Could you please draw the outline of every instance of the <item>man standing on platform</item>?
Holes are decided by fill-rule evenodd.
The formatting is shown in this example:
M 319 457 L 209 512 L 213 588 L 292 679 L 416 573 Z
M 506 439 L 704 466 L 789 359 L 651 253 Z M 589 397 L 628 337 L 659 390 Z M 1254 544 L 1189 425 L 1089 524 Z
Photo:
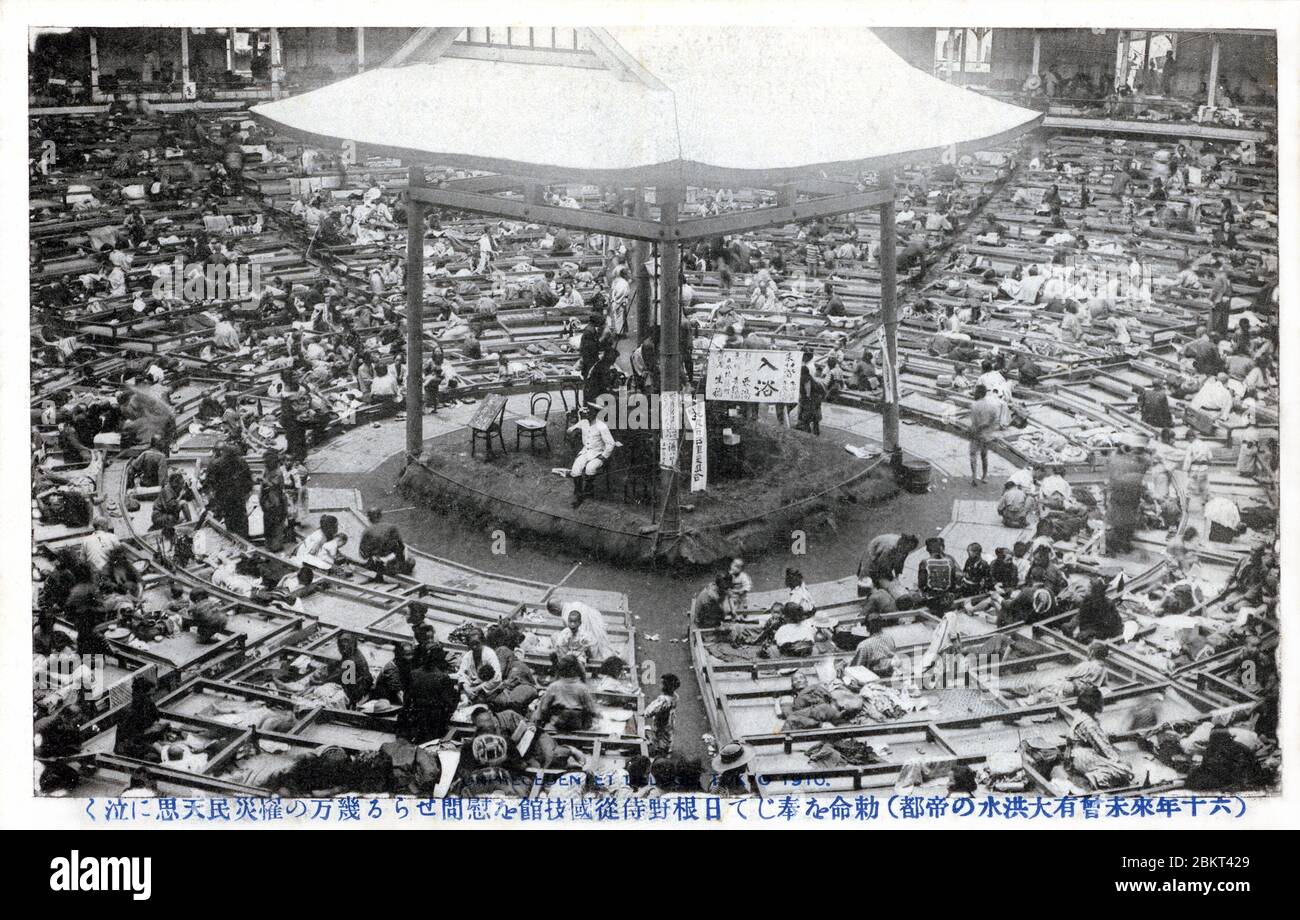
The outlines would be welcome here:
M 605 316 L 597 310 L 589 316 L 589 322 L 582 330 L 579 341 L 579 370 L 582 377 L 585 381 L 600 357 L 605 326 Z
M 1209 296 L 1211 307 L 1209 318 L 1209 329 L 1220 337 L 1229 335 L 1229 322 L 1232 294 L 1232 285 L 1225 264 L 1221 259 L 1215 262 L 1215 277 L 1210 287 Z
M 1145 466 L 1138 454 L 1134 453 L 1135 444 L 1121 443 L 1107 463 L 1106 519 L 1107 525 L 1107 554 L 1113 555 L 1131 550 L 1131 539 L 1140 522 Z
M 614 278 L 611 284 L 609 303 L 609 329 L 617 339 L 626 336 L 627 316 L 631 298 L 631 287 L 628 277 L 628 270 L 626 266 L 620 266 L 616 269 Z
M 254 481 L 250 468 L 235 446 L 226 443 L 218 452 L 206 475 L 205 484 L 211 496 L 214 516 L 231 532 L 246 539 L 249 535 L 247 500 L 253 489 Z
M 491 266 L 496 254 L 496 248 L 490 225 L 485 224 L 478 241 L 479 260 L 476 269 L 476 274 L 485 274 Z
M 985 386 L 977 385 L 974 391 L 975 399 L 970 408 L 969 436 L 970 440 L 970 465 L 972 476 L 971 485 L 978 485 L 988 480 L 988 442 L 999 427 L 1002 410 L 1000 402 L 989 394 Z M 978 472 L 981 463 L 983 474 L 981 479 Z

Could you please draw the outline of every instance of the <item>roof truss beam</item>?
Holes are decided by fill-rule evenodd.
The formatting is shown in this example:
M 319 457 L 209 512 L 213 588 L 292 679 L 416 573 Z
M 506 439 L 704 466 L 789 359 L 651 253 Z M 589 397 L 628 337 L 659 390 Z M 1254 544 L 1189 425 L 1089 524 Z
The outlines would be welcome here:
M 601 70 L 607 69 L 607 65 L 600 57 L 591 51 L 507 46 L 489 46 L 449 43 L 448 47 L 441 52 L 440 56 L 446 58 L 458 58 L 503 63 L 535 64 Z
M 447 181 L 441 187 L 457 191 L 491 194 L 518 189 L 524 187 L 528 181 L 521 177 L 494 174 Z
M 417 51 L 427 48 L 430 60 L 435 59 L 447 50 L 459 34 L 464 31 L 464 27 L 443 27 L 439 28 L 419 28 L 384 62 L 383 67 L 395 67 L 405 62 Z
M 415 200 L 440 207 L 637 240 L 656 242 L 672 239 L 685 242 L 877 208 L 895 200 L 893 189 L 876 189 L 801 201 L 790 201 L 774 207 L 760 208 L 677 222 L 669 228 L 657 221 L 583 209 L 564 208 L 541 203 L 540 192 L 544 186 L 536 180 L 517 177 L 492 175 L 452 181 L 439 186 L 411 188 L 410 195 Z M 489 193 L 521 188 L 525 191 L 522 198 L 503 198 Z
M 669 238 L 665 228 L 659 222 L 606 213 L 538 204 L 522 199 L 508 199 L 445 186 L 411 188 L 408 193 L 413 200 L 441 207 L 565 228 L 592 233 L 600 233 L 622 238 L 658 242 Z
M 605 63 L 608 68 L 619 75 L 620 79 L 640 82 L 648 88 L 660 91 L 669 91 L 665 85 L 621 46 L 609 33 L 605 28 L 589 27 L 584 29 L 590 50 Z
M 674 229 L 673 237 L 685 241 L 729 234 L 876 208 L 893 201 L 896 193 L 891 189 L 873 189 L 868 191 L 798 202 L 787 205 L 733 212 L 712 217 L 682 221 Z

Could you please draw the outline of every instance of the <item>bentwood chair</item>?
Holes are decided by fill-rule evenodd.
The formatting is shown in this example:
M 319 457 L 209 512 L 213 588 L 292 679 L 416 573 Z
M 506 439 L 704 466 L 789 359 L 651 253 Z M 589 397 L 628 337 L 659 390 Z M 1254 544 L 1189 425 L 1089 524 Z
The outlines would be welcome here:
M 516 451 L 520 449 L 521 438 L 526 435 L 530 440 L 530 451 L 534 451 L 539 437 L 545 445 L 547 454 L 551 452 L 551 445 L 549 444 L 548 429 L 549 414 L 551 410 L 552 399 L 549 393 L 540 392 L 532 395 L 529 408 L 529 415 L 515 419 L 516 441 Z M 545 405 L 543 411 L 539 416 L 538 409 L 539 404 Z

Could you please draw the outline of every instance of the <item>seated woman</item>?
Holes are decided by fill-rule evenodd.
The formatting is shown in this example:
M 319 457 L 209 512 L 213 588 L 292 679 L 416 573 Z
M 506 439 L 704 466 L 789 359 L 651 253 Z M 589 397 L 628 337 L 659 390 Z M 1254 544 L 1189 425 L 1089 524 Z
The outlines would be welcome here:
M 1098 720 L 1104 708 L 1101 691 L 1095 687 L 1085 687 L 1080 692 L 1076 703 L 1077 715 L 1071 725 L 1065 760 L 1076 771 L 1084 776 L 1093 787 L 1100 790 L 1117 788 L 1129 785 L 1135 780 L 1132 769 L 1112 742 Z
M 415 652 L 415 644 L 411 642 L 401 642 L 394 648 L 394 657 L 382 668 L 371 689 L 369 696 L 370 700 L 379 700 L 396 705 L 401 705 L 404 701 L 406 689 L 409 682 L 411 667 Z
M 478 705 L 471 710 L 471 719 L 476 736 L 492 734 L 504 737 L 526 765 L 546 769 L 566 766 L 572 763 L 581 763 L 584 759 L 582 752 L 566 745 L 559 744 L 549 733 L 539 730 L 518 713 L 508 710 L 494 713 L 487 705 Z M 532 740 L 520 752 L 519 747 L 526 739 L 530 731 L 534 733 Z
M 151 696 L 157 684 L 152 678 L 145 676 L 135 677 L 132 683 L 132 698 L 117 722 L 114 749 L 114 753 L 128 757 L 155 762 L 161 762 L 161 756 L 155 746 L 156 742 L 162 739 L 167 729 Z
M 185 502 L 193 498 L 193 492 L 185 479 L 184 473 L 172 470 L 154 502 L 151 514 L 151 524 L 153 528 L 175 527 L 190 515 Z
M 599 692 L 617 693 L 631 695 L 639 693 L 637 682 L 628 665 L 621 658 L 614 656 L 604 661 L 595 675 L 595 690 Z
M 480 629 L 469 629 L 465 634 L 467 649 L 462 655 L 455 677 L 463 689 L 472 699 L 480 692 L 490 692 L 498 688 L 502 675 L 501 666 L 495 651 L 485 645 L 485 635 Z
M 1119 615 L 1114 602 L 1107 596 L 1107 585 L 1103 579 L 1094 579 L 1089 585 L 1089 592 L 1082 602 L 1075 616 L 1065 627 L 1065 631 L 1081 643 L 1089 643 L 1095 640 L 1104 640 L 1116 638 L 1123 634 L 1123 621 Z
M 889 677 L 895 670 L 896 645 L 891 637 L 883 632 L 883 621 L 881 617 L 873 614 L 866 618 L 865 625 L 868 635 L 857 647 L 849 666 L 864 667 L 881 677 Z
M 81 780 L 83 772 L 83 752 L 80 726 L 81 710 L 76 704 L 69 704 L 47 721 L 37 723 L 36 730 L 38 764 L 40 771 L 38 781 L 41 794 L 62 795 L 73 791 Z M 84 768 L 93 771 L 94 767 L 92 762 Z
M 142 598 L 144 587 L 142 578 L 134 566 L 129 553 L 125 546 L 118 545 L 109 551 L 103 571 L 100 575 L 100 586 L 104 599 L 105 607 L 111 610 L 118 609 L 120 602 L 128 602 L 133 605 Z
M 321 516 L 318 527 L 307 536 L 299 546 L 294 556 L 294 561 L 301 565 L 305 564 L 323 570 L 331 569 L 337 562 L 339 553 L 347 541 L 347 535 L 339 532 L 338 521 L 334 515 L 326 514 Z
M 1200 573 L 1198 549 L 1198 530 L 1189 526 L 1178 535 L 1169 539 L 1166 546 L 1166 552 L 1169 562 L 1171 576 L 1175 578 L 1198 577 Z
M 531 702 L 537 698 L 541 691 L 532 668 L 520 658 L 511 655 L 507 663 L 501 665 L 503 672 L 499 679 L 487 679 L 481 686 L 477 696 L 489 705 L 496 712 L 512 711 L 519 713 L 526 712 Z
M 589 730 L 598 714 L 597 702 L 589 687 L 584 683 L 582 666 L 574 657 L 563 657 L 558 660 L 555 671 L 555 678 L 546 688 L 538 704 L 537 725 L 563 732 Z
M 479 797 L 501 794 L 512 796 L 526 794 L 529 781 L 524 775 L 525 764 L 509 734 L 502 734 L 495 730 L 477 731 L 476 725 L 476 733 L 462 744 L 455 788 L 456 794 L 467 797 Z
M 46 712 L 53 712 L 63 705 L 73 703 L 83 691 L 93 690 L 99 678 L 85 661 L 85 656 L 78 654 L 74 638 L 63 632 L 54 632 L 50 638 L 48 654 L 33 654 L 34 701 Z
M 314 686 L 326 684 L 339 684 L 346 696 L 349 708 L 353 708 L 359 702 L 369 695 L 374 685 L 374 681 L 368 662 L 359 647 L 356 637 L 346 633 L 340 633 L 336 640 L 339 659 L 320 669 L 311 676 L 309 683 Z
M 1267 775 L 1261 767 L 1254 751 L 1246 744 L 1234 737 L 1231 730 L 1225 727 L 1215 727 L 1209 732 L 1201 762 L 1188 771 L 1185 783 L 1187 789 L 1199 791 L 1237 791 L 1259 787 L 1268 781 Z
M 817 632 L 814 612 L 800 608 L 794 608 L 794 604 L 787 604 L 784 613 L 785 622 L 776 629 L 774 640 L 780 655 L 784 657 L 808 657 L 813 655 L 817 637 Z

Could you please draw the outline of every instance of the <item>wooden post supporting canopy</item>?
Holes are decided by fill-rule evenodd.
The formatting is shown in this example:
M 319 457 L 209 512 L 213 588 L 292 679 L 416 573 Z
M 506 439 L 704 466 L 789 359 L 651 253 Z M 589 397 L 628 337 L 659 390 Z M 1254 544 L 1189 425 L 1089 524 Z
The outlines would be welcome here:
M 407 210 L 406 318 L 407 328 L 407 387 L 406 391 L 407 433 L 406 451 L 409 459 L 419 458 L 423 443 L 423 350 L 422 346 L 424 277 L 423 263 L 424 247 L 424 205 L 413 196 L 408 195 Z M 424 185 L 423 169 L 417 165 L 409 168 L 408 188 L 413 190 Z
M 643 240 L 635 240 L 633 247 L 631 274 L 630 281 L 634 288 L 633 312 L 634 322 L 632 326 L 638 343 L 645 337 L 653 323 L 651 310 L 652 296 L 652 283 L 647 264 L 651 258 L 650 244 Z M 643 189 L 637 188 L 635 192 L 633 218 L 642 219 L 646 217 L 645 193 Z
M 896 374 L 898 359 L 897 345 L 896 266 L 896 245 L 895 204 L 891 193 L 889 200 L 880 205 L 880 229 L 881 321 L 885 336 L 885 357 L 889 366 L 885 368 L 885 374 Z M 883 405 L 883 436 L 885 452 L 894 463 L 900 463 L 898 387 L 895 383 Z M 892 193 L 894 185 L 892 172 L 881 176 L 883 186 Z
M 281 94 L 281 80 L 283 68 L 282 50 L 279 33 L 277 27 L 271 27 L 270 32 L 270 68 L 272 99 L 279 99 Z
M 96 35 L 93 31 L 88 34 L 89 48 L 89 61 L 90 65 L 89 80 L 90 85 L 89 90 L 91 102 L 98 102 L 100 98 L 99 87 L 99 61 Z
M 1207 85 L 1207 94 L 1206 105 L 1214 107 L 1217 100 L 1218 78 L 1220 54 L 1220 43 L 1218 35 L 1214 34 L 1212 38 L 1211 52 Z
M 631 216 L 538 204 L 534 194 L 543 180 L 504 176 L 483 176 L 430 186 L 413 169 L 409 188 L 408 313 L 411 377 L 419 376 L 420 360 L 416 332 L 421 311 L 417 293 L 422 293 L 422 223 L 415 208 L 423 205 L 529 221 L 653 244 L 658 251 L 658 271 L 652 280 L 659 294 L 660 409 L 678 417 L 678 429 L 660 431 L 661 439 L 673 438 L 671 446 L 661 451 L 659 533 L 667 535 L 679 533 L 677 438 L 680 434 L 680 412 L 682 392 L 682 348 L 691 346 L 681 341 L 681 246 L 695 240 L 835 215 L 879 208 L 881 224 L 881 307 L 888 357 L 897 366 L 895 191 L 892 175 L 882 175 L 882 186 L 862 191 L 854 184 L 823 180 L 806 190 L 807 182 L 787 184 L 776 206 L 681 221 L 679 211 L 687 190 L 679 183 L 655 187 L 659 219 L 652 220 L 639 205 Z M 883 407 L 886 450 L 896 459 L 902 458 L 899 448 L 897 389 Z M 419 402 L 408 386 L 408 451 L 417 454 L 421 443 Z M 499 197 L 489 192 L 513 188 L 524 189 L 524 196 Z M 643 262 L 639 246 L 634 248 L 639 265 Z M 815 197 L 799 199 L 804 190 Z
M 674 439 L 673 462 L 661 463 L 660 471 L 662 504 L 659 525 L 660 534 L 676 534 L 680 529 L 680 510 L 678 504 L 677 474 L 680 461 L 676 447 L 680 437 L 681 368 L 680 249 L 674 237 L 679 215 L 679 206 L 684 196 L 684 189 L 678 186 L 661 186 L 656 189 L 656 202 L 660 210 L 660 221 L 669 239 L 659 246 L 660 335 L 659 348 L 661 403 L 661 420 L 665 403 L 676 403 L 677 410 L 673 415 L 678 424 L 671 431 L 661 424 L 660 439 Z

